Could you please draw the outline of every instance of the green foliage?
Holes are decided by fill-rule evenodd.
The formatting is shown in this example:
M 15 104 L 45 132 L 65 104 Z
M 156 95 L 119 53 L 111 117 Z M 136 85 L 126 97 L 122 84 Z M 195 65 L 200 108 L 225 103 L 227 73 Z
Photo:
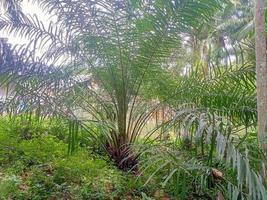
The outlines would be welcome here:
M 23 113 L 20 115 L 11 117 L 0 118 L 1 122 L 0 127 L 2 131 L 6 131 L 9 134 L 13 134 L 20 137 L 19 139 L 24 140 L 30 139 L 43 135 L 53 135 L 57 137 L 58 139 L 65 140 L 66 138 L 67 126 L 66 122 L 62 119 L 57 117 L 50 119 L 41 119 L 37 116 L 32 114 Z
M 140 137 L 144 137 L 143 129 L 152 114 L 157 109 L 142 99 L 152 97 L 151 93 L 145 96 L 146 90 L 150 90 L 153 95 L 161 97 L 169 93 L 169 88 L 175 88 L 175 81 L 169 77 L 169 72 L 163 68 L 169 65 L 171 56 L 182 49 L 183 38 L 182 34 L 194 28 L 201 28 L 203 23 L 209 23 L 216 12 L 222 9 L 222 5 L 227 1 L 208 0 L 202 1 L 165 1 L 161 0 L 153 1 L 134 0 L 126 1 L 85 1 L 83 5 L 75 1 L 65 1 L 57 2 L 53 0 L 37 0 L 38 5 L 44 10 L 56 15 L 57 23 L 51 23 L 47 29 L 37 17 L 28 17 L 19 9 L 13 13 L 8 9 L 8 4 L 4 6 L 8 15 L 17 14 L 15 18 L 10 17 L 0 19 L 2 25 L 0 28 L 10 33 L 18 33 L 23 37 L 29 37 L 32 42 L 42 48 L 46 47 L 44 53 L 37 62 L 28 49 L 24 51 L 14 52 L 21 60 L 27 62 L 27 67 L 23 66 L 23 74 L 16 68 L 5 66 L 2 71 L 7 75 L 6 80 L 0 81 L 0 85 L 11 82 L 14 86 L 14 97 L 7 106 L 11 108 L 9 112 L 19 110 L 23 101 L 23 108 L 32 112 L 38 110 L 40 115 L 56 114 L 71 120 L 75 119 L 84 129 L 84 121 L 80 120 L 80 115 L 75 111 L 80 110 L 93 118 L 87 120 L 101 126 L 101 136 L 106 138 L 100 147 L 104 149 L 119 168 L 126 171 L 133 168 L 137 163 L 138 156 L 131 147 Z M 74 128 L 70 128 L 69 153 L 73 153 L 77 143 Z M 92 129 L 86 129 L 91 139 L 100 140 Z M 62 57 L 71 58 L 57 64 Z M 48 70 L 39 70 L 40 63 Z M 71 17 L 75 11 L 81 17 Z M 16 7 L 20 8 L 20 3 L 12 2 Z M 28 72 L 28 62 L 32 69 Z M 50 62 L 60 67 L 50 66 Z M 58 9 L 66 6 L 67 10 Z M 159 89 L 162 94 L 155 94 Z M 160 77 L 165 80 L 158 79 L 154 77 Z M 147 133 L 146 138 L 152 135 Z M 79 6 L 79 11 L 75 10 Z M 49 98 L 52 93 L 53 98 Z
M 5 175 L 1 182 L 4 198 L 8 198 L 9 191 L 16 198 L 45 198 L 114 199 L 128 196 L 149 199 L 151 195 L 160 200 L 167 190 L 175 199 L 212 199 L 220 195 L 232 200 L 241 199 L 267 199 L 265 183 L 258 172 L 266 158 L 259 147 L 254 128 L 257 121 L 256 104 L 256 93 L 253 45 L 251 1 L 243 0 L 238 3 L 231 3 L 227 0 L 176 0 L 170 1 L 162 0 L 150 1 L 136 0 L 130 1 L 75 1 L 37 0 L 39 7 L 56 15 L 57 23 L 51 23 L 47 29 L 37 17 L 29 18 L 24 15 L 18 2 L 10 0 L 3 6 L 8 16 L 0 19 L 1 29 L 25 37 L 30 37 L 32 43 L 46 50 L 39 60 L 28 48 L 32 45 L 13 50 L 3 44 L 7 49 L 3 54 L 4 62 L 0 69 L 0 86 L 14 84 L 12 96 L 2 107 L 8 110 L 10 116 L 26 110 L 27 114 L 8 119 L 1 119 L 4 125 L 0 134 L 0 163 Z M 150 126 L 149 121 L 162 104 L 170 109 L 166 119 L 162 119 L 163 123 L 155 127 L 147 134 L 144 129 Z M 120 170 L 128 171 L 143 172 L 137 182 L 133 181 L 132 175 L 121 172 L 103 160 L 109 157 Z M 162 128 L 161 134 L 166 134 L 165 141 L 160 140 L 151 142 L 152 135 L 158 128 Z M 174 127 L 184 138 L 178 138 L 169 131 Z M 102 159 L 87 153 L 89 149 L 103 156 Z M 136 151 L 138 144 L 147 148 L 143 151 Z M 48 116 L 61 116 L 61 118 L 40 119 Z M 146 187 L 140 187 L 146 178 Z M 15 174 L 19 181 L 10 178 Z M 58 64 L 62 58 L 71 57 Z M 154 136 L 154 141 L 162 137 Z M 151 146 L 142 144 L 152 142 Z M 245 127 L 245 133 L 239 130 Z
M 69 128 L 68 145 L 68 153 L 69 155 L 75 153 L 73 152 L 77 151 L 77 150 L 79 143 L 78 137 L 79 135 L 79 123 L 75 121 L 69 121 Z
M 127 196 L 131 196 L 137 199 L 141 199 L 141 192 L 153 194 L 154 187 L 143 187 L 143 181 L 136 181 L 134 176 L 120 171 L 110 163 L 101 158 L 97 155 L 88 152 L 87 148 L 81 147 L 75 151 L 72 155 L 68 155 L 68 141 L 60 140 L 53 134 L 39 134 L 27 139 L 21 137 L 20 131 L 24 130 L 24 124 L 19 120 L 15 120 L 2 117 L 0 120 L 6 124 L 0 127 L 0 137 L 1 141 L 0 156 L 0 199 L 39 199 L 49 199 L 53 198 L 68 199 L 94 199 L 98 200 L 123 198 Z M 27 126 L 27 130 L 38 130 L 39 124 L 30 123 L 32 124 Z M 61 130 L 57 128 L 52 130 Z
M 170 128 L 174 124 L 178 124 L 186 139 L 181 140 L 178 135 L 175 141 L 172 140 L 164 145 L 158 144 L 153 147 L 148 148 L 143 154 L 149 154 L 144 157 L 143 168 L 145 172 L 150 169 L 151 175 L 147 182 L 148 183 L 152 177 L 159 173 L 163 179 L 162 185 L 172 190 L 173 195 L 182 199 L 188 198 L 192 195 L 212 199 L 219 195 L 221 195 L 228 199 L 238 199 L 238 195 L 244 199 L 265 199 L 267 194 L 265 186 L 265 182 L 259 172 L 261 168 L 261 158 L 265 158 L 257 143 L 257 138 L 252 135 L 247 138 L 246 132 L 243 138 L 239 139 L 232 133 L 233 125 L 228 121 L 221 117 L 216 116 L 211 112 L 189 106 L 182 108 L 178 111 L 173 119 L 168 122 L 166 129 Z M 183 182 L 183 185 L 178 182 L 177 175 Z M 254 145 L 252 149 L 249 144 Z M 239 129 L 236 130 L 240 134 Z
M 10 176 L 3 176 L 2 172 L 1 174 L 0 179 L 0 193 L 1 195 L 0 199 L 8 199 L 9 196 L 10 198 L 10 194 L 14 194 L 15 192 L 15 195 L 20 195 L 18 194 L 17 193 L 17 188 L 21 181 L 18 177 L 14 175 Z

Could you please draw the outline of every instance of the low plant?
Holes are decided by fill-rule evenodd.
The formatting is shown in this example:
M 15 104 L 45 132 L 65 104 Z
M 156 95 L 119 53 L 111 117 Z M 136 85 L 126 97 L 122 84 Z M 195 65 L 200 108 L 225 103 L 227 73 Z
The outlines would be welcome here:
M 68 199 L 112 199 L 125 198 L 130 196 L 139 199 L 141 198 L 141 192 L 145 192 L 153 194 L 150 187 L 143 187 L 143 181 L 136 181 L 134 175 L 122 172 L 115 167 L 113 163 L 108 160 L 107 156 L 101 156 L 98 154 L 94 154 L 86 147 L 81 145 L 73 154 L 68 154 L 68 144 L 66 140 L 61 140 L 53 134 L 43 134 L 37 135 L 28 139 L 22 139 L 19 130 L 23 130 L 20 126 L 24 126 L 20 123 L 16 124 L 16 129 L 13 129 L 14 125 L 10 122 L 8 118 L 0 118 L 0 120 L 7 122 L 4 126 L 0 125 L 0 136 L 2 148 L 0 148 L 0 196 L 3 200 L 11 198 L 20 200 L 27 199 L 51 199 L 55 198 Z M 36 128 L 30 127 L 31 131 Z M 35 124 L 31 124 L 33 127 Z
M 189 109 L 184 109 L 178 112 L 173 120 L 169 121 L 166 130 L 174 124 L 179 123 L 181 129 L 186 133 L 184 136 L 186 139 L 179 142 L 180 138 L 165 144 L 159 144 L 143 151 L 144 158 L 142 171 L 146 172 L 150 169 L 151 174 L 146 183 L 148 184 L 151 179 L 157 174 L 162 177 L 162 186 L 170 191 L 174 197 L 179 199 L 196 198 L 205 199 L 224 198 L 234 200 L 241 198 L 244 199 L 267 199 L 267 193 L 264 180 L 259 172 L 261 168 L 260 164 L 265 161 L 259 159 L 264 157 L 258 145 L 257 138 L 250 136 L 248 141 L 238 139 L 233 132 L 233 127 L 229 121 L 208 111 L 191 108 Z M 253 148 L 248 148 L 251 144 L 255 144 Z

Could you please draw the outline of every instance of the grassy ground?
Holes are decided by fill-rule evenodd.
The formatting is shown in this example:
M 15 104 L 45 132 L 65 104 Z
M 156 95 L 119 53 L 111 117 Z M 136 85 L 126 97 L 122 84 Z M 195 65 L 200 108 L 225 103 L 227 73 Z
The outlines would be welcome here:
M 142 178 L 136 179 L 135 176 L 118 170 L 106 159 L 95 154 L 85 148 L 81 148 L 73 155 L 67 156 L 67 144 L 66 140 L 67 128 L 61 121 L 53 120 L 41 123 L 37 122 L 33 122 L 29 123 L 21 118 L 14 119 L 2 118 L 0 120 L 0 199 L 37 199 L 100 199 L 153 199 L 147 196 L 153 196 L 157 190 L 156 186 L 149 185 L 144 188 Z

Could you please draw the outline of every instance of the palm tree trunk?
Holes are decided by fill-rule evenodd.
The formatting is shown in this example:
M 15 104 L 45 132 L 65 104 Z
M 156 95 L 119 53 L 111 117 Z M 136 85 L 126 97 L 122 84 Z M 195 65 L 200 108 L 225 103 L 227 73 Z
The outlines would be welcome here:
M 267 97 L 267 76 L 266 53 L 266 49 L 265 26 L 265 19 L 264 0 L 255 0 L 255 43 L 256 63 L 256 67 L 257 89 L 257 100 L 258 122 L 258 132 L 259 140 L 264 150 L 267 151 L 267 143 L 266 139 L 267 133 L 266 129 Z
M 202 49 L 202 59 L 203 71 L 204 77 L 207 77 L 209 73 L 209 49 L 207 41 L 204 41 Z

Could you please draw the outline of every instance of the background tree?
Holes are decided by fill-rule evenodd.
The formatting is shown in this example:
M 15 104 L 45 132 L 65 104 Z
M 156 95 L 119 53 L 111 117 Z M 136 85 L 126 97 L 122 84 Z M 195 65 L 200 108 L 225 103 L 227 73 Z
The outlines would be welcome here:
M 267 99 L 267 75 L 266 52 L 266 45 L 265 22 L 265 4 L 264 0 L 256 0 L 255 3 L 255 41 L 256 63 L 257 85 L 257 101 L 258 123 L 258 131 L 260 143 L 261 143 L 264 149 L 266 149 L 267 147 L 266 140 L 267 126 L 266 121 Z

